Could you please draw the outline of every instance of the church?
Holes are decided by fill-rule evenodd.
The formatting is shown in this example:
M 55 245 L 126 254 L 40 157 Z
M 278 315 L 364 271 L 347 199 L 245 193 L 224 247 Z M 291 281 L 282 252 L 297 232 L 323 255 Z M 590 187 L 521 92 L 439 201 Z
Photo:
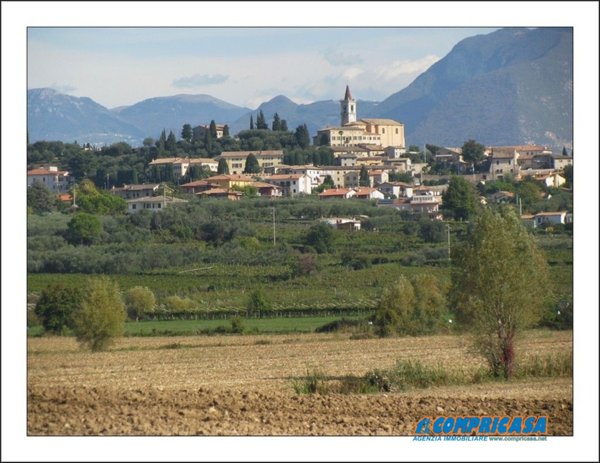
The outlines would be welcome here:
M 375 145 L 384 148 L 388 147 L 405 148 L 404 124 L 390 119 L 369 118 L 357 119 L 357 101 L 353 99 L 350 90 L 347 85 L 344 99 L 340 100 L 341 110 L 341 125 L 337 127 L 329 127 L 318 130 L 314 144 L 335 147 L 346 147 L 370 145 Z

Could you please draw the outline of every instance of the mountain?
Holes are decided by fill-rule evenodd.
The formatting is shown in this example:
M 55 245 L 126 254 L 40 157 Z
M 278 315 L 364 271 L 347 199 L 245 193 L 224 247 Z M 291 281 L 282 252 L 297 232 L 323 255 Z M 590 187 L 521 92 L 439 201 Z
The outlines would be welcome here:
M 150 98 L 130 106 L 113 109 L 114 114 L 123 120 L 143 130 L 146 137 L 158 138 L 162 130 L 171 131 L 179 138 L 183 125 L 189 122 L 193 127 L 203 124 L 208 124 L 212 119 L 217 123 L 230 123 L 251 110 L 234 105 L 208 95 L 201 94 L 195 95 L 181 94 L 173 96 Z
M 558 147 L 571 145 L 573 136 L 573 37 L 571 28 L 511 29 L 499 30 L 487 35 L 471 37 L 459 42 L 447 56 L 433 65 L 406 88 L 392 95 L 377 106 L 378 116 L 396 119 L 405 124 L 407 143 L 420 145 L 426 142 L 446 146 L 460 146 L 468 139 L 474 139 L 487 145 L 518 144 L 534 143 Z
M 124 141 L 135 145 L 140 144 L 143 139 L 143 131 L 133 125 L 121 120 L 114 114 L 106 108 L 86 97 L 76 97 L 63 94 L 48 88 L 28 89 L 28 136 L 31 143 L 41 140 L 59 140 L 67 142 L 91 143 L 96 144 L 104 143 L 108 144 L 120 141 Z
M 261 104 L 256 110 L 248 112 L 238 119 L 231 125 L 232 133 L 236 133 L 249 128 L 251 114 L 256 122 L 256 115 L 262 110 L 266 120 L 270 126 L 272 122 L 274 114 L 277 113 L 281 119 L 285 119 L 289 130 L 295 130 L 300 124 L 306 124 L 310 134 L 316 134 L 316 131 L 327 126 L 336 126 L 340 124 L 340 105 L 338 101 L 330 100 L 316 102 L 308 104 L 297 104 L 283 95 L 280 95 L 275 97 L 267 102 Z M 376 102 L 359 100 L 357 103 L 359 113 L 371 113 L 377 104 Z M 339 99 L 343 97 L 342 91 Z

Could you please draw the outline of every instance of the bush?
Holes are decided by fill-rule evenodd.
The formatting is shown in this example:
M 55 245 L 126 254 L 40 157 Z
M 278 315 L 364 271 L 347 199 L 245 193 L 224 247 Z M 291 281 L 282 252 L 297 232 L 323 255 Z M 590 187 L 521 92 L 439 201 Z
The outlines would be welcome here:
M 231 318 L 230 323 L 231 321 L 231 332 L 237 334 L 242 334 L 245 328 L 244 327 L 243 321 L 241 317 L 236 316 Z
M 35 314 L 43 326 L 45 331 L 57 334 L 65 334 L 67 330 L 73 328 L 73 315 L 82 302 L 83 294 L 78 288 L 70 288 L 60 284 L 51 284 L 42 290 L 41 296 L 35 307 Z
M 140 315 L 154 312 L 156 304 L 156 300 L 153 292 L 149 288 L 145 287 L 136 286 L 127 291 L 124 296 L 124 300 L 129 318 L 136 321 Z
M 261 317 L 262 313 L 270 309 L 268 302 L 264 293 L 262 289 L 258 288 L 252 292 L 248 300 L 247 305 L 247 316 L 256 316 L 259 318 Z
M 84 346 L 93 351 L 105 350 L 111 345 L 115 338 L 123 334 L 126 310 L 120 295 L 118 285 L 105 277 L 89 279 L 86 293 L 80 306 L 73 316 L 74 330 L 78 341 Z

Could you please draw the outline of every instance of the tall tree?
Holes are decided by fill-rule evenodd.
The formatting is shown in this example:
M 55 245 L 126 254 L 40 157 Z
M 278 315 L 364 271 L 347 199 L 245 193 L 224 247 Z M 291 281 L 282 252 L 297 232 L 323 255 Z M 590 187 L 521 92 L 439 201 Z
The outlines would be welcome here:
M 251 153 L 246 158 L 245 168 L 243 172 L 246 173 L 260 173 L 261 169 L 258 161 L 255 155 Z
M 307 148 L 310 144 L 310 138 L 308 130 L 306 124 L 302 124 L 296 128 L 295 135 L 294 133 L 296 144 L 302 148 Z
M 254 124 L 253 117 L 251 114 L 250 121 L 250 130 L 254 130 Z
M 289 131 L 288 130 L 288 125 L 286 120 L 284 119 L 282 119 L 280 125 L 280 131 L 285 132 Z
M 224 125 L 223 133 L 223 137 L 226 138 L 230 137 L 229 125 Z
M 172 131 L 170 131 L 166 141 L 165 146 L 166 150 L 172 153 L 176 152 L 177 142 L 176 137 Z
M 166 142 L 167 138 L 165 129 L 163 129 L 159 138 L 156 143 L 156 145 L 160 152 L 164 151 L 166 147 Z
M 267 130 L 269 128 L 262 110 L 260 110 L 256 120 L 256 128 L 259 129 Z
M 454 176 L 451 179 L 447 190 L 443 193 L 441 209 L 445 215 L 458 220 L 469 220 L 475 213 L 478 206 L 478 202 L 476 192 L 474 188 L 468 181 L 461 177 Z
M 510 378 L 514 371 L 516 358 L 515 341 L 520 331 L 538 322 L 542 314 L 545 298 L 549 296 L 549 271 L 547 262 L 537 247 L 535 240 L 528 232 L 512 207 L 506 206 L 497 212 L 486 209 L 477 218 L 468 239 L 454 248 L 452 255 L 453 266 L 450 299 L 452 305 L 456 310 L 459 322 L 471 329 L 474 334 L 475 345 L 487 360 L 493 374 Z
M 217 173 L 220 175 L 228 175 L 229 173 L 229 168 L 227 162 L 224 158 L 220 158 L 218 164 Z
M 563 146 L 562 153 L 563 156 L 568 156 L 568 154 L 567 150 L 565 146 Z
M 212 137 L 216 140 L 218 138 L 216 124 L 214 120 L 211 120 L 209 127 L 210 132 Z
M 184 124 L 182 129 L 181 138 L 186 141 L 191 142 L 193 135 L 193 133 L 192 128 L 190 124 Z
M 77 212 L 68 223 L 67 236 L 67 241 L 73 244 L 89 245 L 98 240 L 102 233 L 102 224 L 99 218 L 94 215 L 83 212 Z
M 35 181 L 31 187 L 27 188 L 27 206 L 35 213 L 50 212 L 55 209 L 55 197 L 47 187 L 42 182 Z
M 368 172 L 365 165 L 363 165 L 360 170 L 359 179 L 359 186 L 368 187 L 370 186 L 370 182 Z
M 73 327 L 72 315 L 77 310 L 82 299 L 83 294 L 79 288 L 70 288 L 58 283 L 48 285 L 48 286 L 42 290 L 40 298 L 35 307 L 35 313 L 40 320 L 45 330 L 45 331 L 60 335 L 66 332 L 66 330 Z
M 485 157 L 485 146 L 476 142 L 475 140 L 470 139 L 463 144 L 462 151 L 463 159 L 467 162 L 469 162 L 476 166 L 480 164 Z
M 280 131 L 281 129 L 281 121 L 279 116 L 278 113 L 275 113 L 273 119 L 272 126 L 272 130 L 275 131 Z

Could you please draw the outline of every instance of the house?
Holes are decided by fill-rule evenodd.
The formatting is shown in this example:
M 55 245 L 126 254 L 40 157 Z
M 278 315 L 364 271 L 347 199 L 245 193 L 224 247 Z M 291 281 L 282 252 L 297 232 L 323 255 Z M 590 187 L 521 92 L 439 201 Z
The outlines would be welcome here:
M 439 213 L 440 202 L 422 202 L 420 201 L 414 202 L 410 199 L 404 198 L 400 199 L 387 199 L 377 201 L 377 207 L 393 207 L 400 211 L 407 211 L 414 213 L 428 214 L 430 215 Z
M 136 213 L 143 210 L 159 211 L 167 207 L 170 207 L 174 205 L 187 203 L 189 201 L 178 198 L 166 196 L 143 197 L 126 200 L 128 213 Z
M 245 175 L 235 174 L 224 174 L 207 178 L 205 181 L 211 184 L 216 185 L 221 188 L 231 189 L 234 187 L 243 188 L 247 186 L 252 186 L 255 180 L 250 177 Z
M 312 180 L 308 175 L 302 174 L 279 174 L 267 177 L 263 177 L 265 181 L 279 187 L 282 191 L 283 196 L 292 197 L 302 194 L 310 195 L 312 191 Z
M 469 165 L 463 161 L 461 148 L 448 148 L 440 147 L 435 153 L 434 158 L 434 162 L 440 164 L 445 168 L 457 173 L 464 173 Z
M 384 194 L 375 188 L 362 187 L 355 189 L 356 193 L 355 198 L 371 200 L 376 199 L 384 199 Z
M 210 172 L 218 172 L 218 161 L 212 158 L 189 158 L 189 167 L 198 166 Z
M 257 151 L 247 151 L 223 152 L 218 156 L 213 159 L 217 162 L 224 158 L 227 163 L 230 174 L 242 174 L 246 166 L 246 161 L 249 155 L 253 154 L 257 160 L 261 170 L 278 166 L 278 165 L 283 164 L 283 150 L 259 150 Z
M 560 211 L 556 212 L 542 212 L 535 214 L 535 227 L 545 224 L 553 224 L 551 225 L 566 224 L 566 219 L 567 211 Z
M 323 222 L 337 229 L 342 230 L 357 231 L 361 229 L 361 223 L 359 220 L 346 218 L 329 218 L 325 219 L 322 219 Z
M 516 195 L 512 192 L 506 191 L 498 191 L 488 196 L 489 197 L 490 201 L 496 203 L 510 203 L 514 202 L 515 196 Z
M 557 173 L 553 173 L 548 175 L 535 176 L 536 180 L 540 181 L 548 187 L 553 188 L 558 188 L 566 183 L 566 179 Z
M 341 199 L 348 199 L 356 195 L 356 191 L 350 188 L 335 188 L 326 190 L 319 194 L 320 199 L 330 199 L 334 198 Z
M 175 180 L 186 175 L 190 164 L 189 158 L 172 157 L 170 158 L 158 158 L 150 162 L 148 166 L 155 168 L 167 168 L 170 166 L 172 170 L 172 176 Z
M 196 181 L 188 182 L 188 183 L 180 185 L 180 188 L 184 190 L 186 193 L 193 194 L 204 191 L 219 187 L 219 184 L 215 183 L 211 183 L 210 181 L 206 180 L 198 180 Z
M 256 181 L 251 186 L 257 189 L 259 196 L 266 197 L 281 197 L 283 194 L 282 189 L 278 186 L 263 182 Z
M 385 148 L 384 152 L 387 157 L 391 159 L 398 159 L 402 158 L 406 155 L 406 151 L 405 147 L 401 146 L 389 146 Z
M 357 102 L 352 96 L 349 88 L 347 85 L 344 98 L 340 100 L 341 118 L 341 125 L 337 127 L 328 127 L 318 130 L 314 141 L 314 145 L 327 145 L 332 147 L 341 146 L 349 147 L 362 145 L 366 147 L 376 146 L 377 152 L 383 153 L 383 148 L 388 146 L 405 147 L 404 124 L 391 119 L 357 118 Z
M 239 191 L 226 188 L 221 188 L 217 187 L 219 188 L 214 188 L 196 193 L 196 195 L 202 198 L 217 198 L 231 200 L 239 200 L 243 194 Z
M 505 175 L 510 174 L 516 179 L 520 178 L 520 167 L 517 161 L 519 156 L 516 150 L 505 151 L 496 149 L 492 151 L 490 158 L 490 168 L 489 166 L 490 179 L 495 180 L 499 180 L 503 179 Z
M 368 170 L 369 181 L 369 185 L 372 187 L 388 182 L 389 178 L 388 172 L 384 170 L 378 169 Z
M 388 199 L 393 197 L 397 198 L 404 197 L 408 197 L 412 196 L 412 192 L 413 186 L 409 184 L 401 182 L 384 182 L 378 186 L 379 191 L 381 191 Z
M 556 170 L 560 170 L 564 169 L 564 167 L 573 165 L 573 160 L 572 156 L 552 155 L 553 164 L 553 168 Z
M 201 125 L 193 128 L 193 135 L 195 139 L 203 140 L 206 134 L 210 129 L 210 124 L 204 124 L 206 125 Z M 218 139 L 223 138 L 227 130 L 226 131 L 227 124 L 215 124 L 216 128 L 216 138 Z
M 154 196 L 159 190 L 161 184 L 141 184 L 129 185 L 125 184 L 121 187 L 112 187 L 111 192 L 116 195 L 126 200 L 144 197 Z
M 69 189 L 71 182 L 71 178 L 68 171 L 61 171 L 55 166 L 51 166 L 47 168 L 37 168 L 27 171 L 27 186 L 30 187 L 36 182 L 43 184 L 53 193 L 64 193 Z
M 413 164 L 410 158 L 387 158 L 389 159 L 384 159 L 383 164 L 384 167 L 389 169 L 394 172 L 398 173 L 409 172 L 413 172 Z

